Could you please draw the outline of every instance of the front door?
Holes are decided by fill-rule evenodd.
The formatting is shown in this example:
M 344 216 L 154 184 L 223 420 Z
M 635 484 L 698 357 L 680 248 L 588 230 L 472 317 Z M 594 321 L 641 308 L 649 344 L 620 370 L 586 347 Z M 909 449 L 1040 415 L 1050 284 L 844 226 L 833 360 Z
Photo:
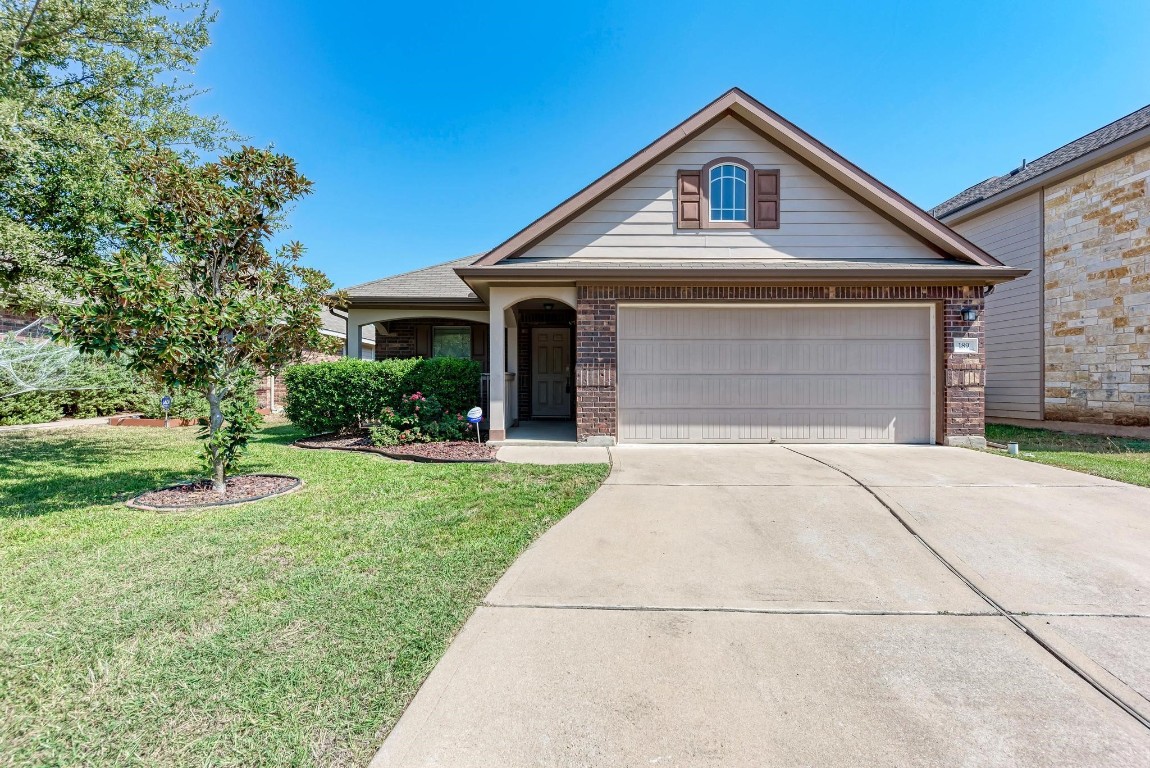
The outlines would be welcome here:
M 570 361 L 570 328 L 533 328 L 532 333 L 532 417 L 569 417 L 571 412 Z

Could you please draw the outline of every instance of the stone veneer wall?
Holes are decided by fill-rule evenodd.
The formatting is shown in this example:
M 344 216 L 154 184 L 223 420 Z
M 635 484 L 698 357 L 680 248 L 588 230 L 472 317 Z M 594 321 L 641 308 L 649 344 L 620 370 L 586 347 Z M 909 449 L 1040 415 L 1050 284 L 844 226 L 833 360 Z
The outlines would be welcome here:
M 665 286 L 619 285 L 613 286 L 580 286 L 577 303 L 576 366 L 577 424 L 579 440 L 603 436 L 615 436 L 617 419 L 616 390 L 617 341 L 616 336 L 617 303 L 621 300 L 696 301 L 858 301 L 862 300 L 907 301 L 937 301 L 941 305 L 943 332 L 940 341 L 945 356 L 939 419 L 945 438 L 958 443 L 984 436 L 985 361 L 984 322 L 981 317 L 972 324 L 961 320 L 961 308 L 971 306 L 983 311 L 983 287 L 941 286 L 839 287 L 815 286 Z M 979 354 L 952 354 L 953 339 L 958 336 L 979 338 Z
M 1047 419 L 1137 425 L 1150 425 L 1150 200 L 1147 196 L 1147 180 L 1150 175 L 1150 148 L 1144 148 L 1044 190 L 1045 348 L 1045 415 Z

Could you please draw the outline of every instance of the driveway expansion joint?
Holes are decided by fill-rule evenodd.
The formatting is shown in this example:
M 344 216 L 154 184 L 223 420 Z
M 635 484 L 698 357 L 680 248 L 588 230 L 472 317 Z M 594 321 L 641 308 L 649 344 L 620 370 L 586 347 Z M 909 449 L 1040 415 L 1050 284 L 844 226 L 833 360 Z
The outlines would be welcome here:
M 523 603 L 501 603 L 485 601 L 481 605 L 486 608 L 508 609 L 564 610 L 643 612 L 724 613 L 776 615 L 825 616 L 916 616 L 928 617 L 937 616 L 999 617 L 999 613 L 993 610 L 981 611 L 915 611 L 848 609 L 824 609 L 751 608 L 692 606 L 654 606 L 632 605 Z
M 997 601 L 979 587 L 946 558 L 919 533 L 904 515 L 900 514 L 891 503 L 870 486 L 834 464 L 794 449 L 789 446 L 783 446 L 786 450 L 814 461 L 840 473 L 871 494 L 889 513 L 943 565 L 970 589 L 1016 627 L 1021 632 L 1068 669 L 1144 727 L 1150 730 L 1150 719 L 1134 708 L 1045 639 L 1029 628 L 1013 613 L 1007 610 Z M 1064 486 L 1069 487 L 1086 487 L 1082 486 Z

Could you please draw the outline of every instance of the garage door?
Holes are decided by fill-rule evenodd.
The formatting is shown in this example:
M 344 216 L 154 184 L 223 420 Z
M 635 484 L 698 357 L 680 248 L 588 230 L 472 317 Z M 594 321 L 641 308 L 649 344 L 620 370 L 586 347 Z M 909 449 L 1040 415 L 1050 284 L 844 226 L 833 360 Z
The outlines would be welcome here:
M 718 307 L 620 306 L 618 320 L 618 358 L 619 439 L 626 442 L 931 442 L 932 383 L 931 312 L 929 307 L 872 307 L 843 305 L 792 307 Z

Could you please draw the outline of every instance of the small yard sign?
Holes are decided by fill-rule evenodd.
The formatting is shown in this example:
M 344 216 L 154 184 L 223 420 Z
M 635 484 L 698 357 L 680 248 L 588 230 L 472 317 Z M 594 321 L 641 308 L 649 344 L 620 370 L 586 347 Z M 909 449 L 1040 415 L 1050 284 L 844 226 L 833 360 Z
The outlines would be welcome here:
M 169 428 L 169 411 L 172 404 L 172 398 L 166 395 L 161 397 L 160 404 L 164 414 L 164 424 L 165 428 Z
M 469 410 L 466 417 L 468 422 L 475 427 L 477 442 L 483 443 L 479 429 L 479 425 L 483 419 L 483 409 L 477 406 Z
M 979 344 L 977 337 L 959 337 L 954 339 L 953 346 L 954 353 L 959 354 L 978 354 Z

